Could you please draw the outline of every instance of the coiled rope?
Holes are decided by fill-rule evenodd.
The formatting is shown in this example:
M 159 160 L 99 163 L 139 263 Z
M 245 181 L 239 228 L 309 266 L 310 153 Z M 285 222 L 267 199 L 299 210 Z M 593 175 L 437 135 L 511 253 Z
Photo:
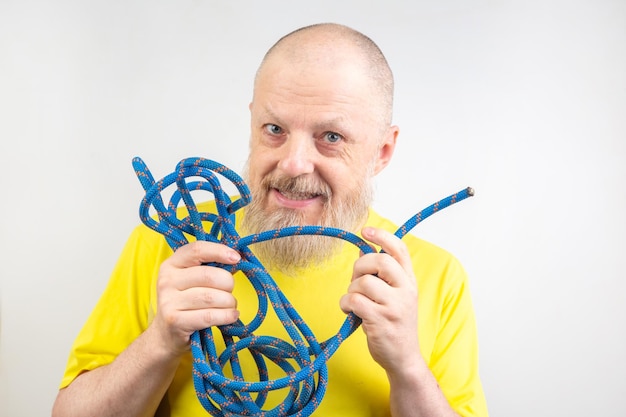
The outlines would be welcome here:
M 199 240 L 223 243 L 241 253 L 241 260 L 235 265 L 211 264 L 232 272 L 243 271 L 258 294 L 258 313 L 247 325 L 240 320 L 230 325 L 217 326 L 226 346 L 225 350 L 218 354 L 212 328 L 196 331 L 191 335 L 191 350 L 193 358 L 193 379 L 197 397 L 205 409 L 213 416 L 264 416 L 269 417 L 310 416 L 319 405 L 325 393 L 328 376 L 326 363 L 342 342 L 359 327 L 361 321 L 355 314 L 349 313 L 337 334 L 320 343 L 248 246 L 252 244 L 282 237 L 305 235 L 323 235 L 342 239 L 355 245 L 365 254 L 374 251 L 362 238 L 338 228 L 315 226 L 293 226 L 240 237 L 235 228 L 235 213 L 252 200 L 248 187 L 240 176 L 222 164 L 203 158 L 187 158 L 178 163 L 173 172 L 156 182 L 143 160 L 137 157 L 132 162 L 136 174 L 145 191 L 140 207 L 140 218 L 144 224 L 163 235 L 173 251 L 190 242 L 185 235 L 190 235 Z M 433 204 L 412 217 L 394 233 L 400 239 L 420 222 L 440 210 L 473 195 L 472 188 L 467 188 Z M 269 302 L 291 338 L 291 342 L 270 336 L 258 336 L 254 334 L 267 315 Z M 244 380 L 238 354 L 245 349 L 251 354 L 258 369 L 259 381 L 253 382 Z M 200 212 L 190 193 L 197 190 L 212 192 L 218 213 Z M 268 392 L 288 387 L 286 397 L 280 405 L 268 410 L 263 409 Z M 216 174 L 223 176 L 235 185 L 240 197 L 233 201 L 223 189 Z M 286 376 L 270 381 L 266 360 L 273 362 L 285 372 Z M 174 183 L 177 187 L 166 206 L 163 200 L 162 191 Z M 181 218 L 177 209 L 182 199 L 188 214 Z M 234 378 L 224 377 L 223 368 L 229 364 Z M 149 214 L 152 206 L 157 213 L 156 219 Z M 212 224 L 208 233 L 203 222 Z

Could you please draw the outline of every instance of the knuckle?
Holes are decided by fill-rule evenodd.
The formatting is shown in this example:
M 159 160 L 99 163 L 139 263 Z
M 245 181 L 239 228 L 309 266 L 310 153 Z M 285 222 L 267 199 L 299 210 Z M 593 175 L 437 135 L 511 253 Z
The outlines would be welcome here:
M 361 284 L 363 291 L 368 292 L 375 292 L 382 287 L 383 279 L 376 275 L 366 275 L 361 278 Z
M 404 258 L 408 258 L 410 256 L 408 248 L 402 241 L 399 241 L 398 247 L 397 250 L 399 255 Z
M 160 280 L 165 279 L 170 275 L 171 268 L 170 265 L 169 260 L 170 259 L 166 260 L 160 265 L 158 275 Z
M 194 241 L 190 243 L 188 245 L 191 255 L 195 260 L 200 260 L 201 258 L 202 250 L 202 246 L 199 241 Z
M 350 306 L 352 311 L 357 315 L 361 316 L 364 311 L 366 311 L 365 305 L 366 303 L 366 297 L 361 294 L 357 293 L 351 293 L 347 295 L 346 303 Z
M 160 271 L 159 274 L 156 285 L 157 293 L 161 294 L 162 293 L 168 290 L 170 287 L 171 278 L 170 275 L 163 271 Z
M 215 295 L 213 291 L 207 290 L 208 291 L 203 291 L 201 297 L 201 301 L 204 305 L 208 306 L 212 306 L 215 302 Z
M 207 287 L 213 287 L 214 285 L 214 280 L 212 268 L 211 268 L 207 266 L 203 266 L 201 269 L 202 273 L 202 279 Z
M 385 254 L 381 254 L 383 255 L 381 259 L 381 264 L 384 269 L 387 270 L 393 267 L 397 262 L 392 256 L 386 253 Z
M 217 317 L 215 310 L 209 309 L 203 312 L 202 319 L 206 327 L 210 327 L 219 324 L 216 320 L 216 315 Z
M 174 311 L 167 309 L 169 308 L 164 308 L 167 306 L 161 306 L 164 307 L 160 309 L 161 313 L 160 314 L 164 323 L 165 323 L 168 328 L 172 328 L 176 326 L 178 322 L 178 318 Z
M 391 322 L 398 322 L 403 320 L 404 316 L 404 310 L 402 309 L 390 308 L 384 310 L 384 315 L 387 320 Z

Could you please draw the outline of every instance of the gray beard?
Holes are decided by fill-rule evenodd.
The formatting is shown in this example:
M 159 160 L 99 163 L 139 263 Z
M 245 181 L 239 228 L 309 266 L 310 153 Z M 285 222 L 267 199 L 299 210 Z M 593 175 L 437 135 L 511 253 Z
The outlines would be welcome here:
M 320 266 L 328 262 L 339 252 L 345 242 L 341 239 L 326 236 L 312 235 L 302 235 L 279 238 L 255 244 L 250 248 L 268 270 L 277 270 L 289 276 L 297 276 L 303 269 Z M 351 198 L 346 201 L 335 201 L 329 187 L 325 185 L 323 213 L 318 226 L 333 227 L 353 232 L 363 225 L 367 218 L 368 210 L 373 198 L 373 186 L 369 175 L 367 180 L 363 181 L 362 186 L 354 192 Z M 268 212 L 263 209 L 270 188 L 266 183 L 272 180 L 265 181 L 258 189 L 252 190 L 252 202 L 245 208 L 241 226 L 245 235 L 292 226 L 305 226 L 304 216 L 296 210 L 282 208 Z M 293 182 L 292 189 L 305 188 L 297 183 L 303 181 L 300 177 L 281 181 Z

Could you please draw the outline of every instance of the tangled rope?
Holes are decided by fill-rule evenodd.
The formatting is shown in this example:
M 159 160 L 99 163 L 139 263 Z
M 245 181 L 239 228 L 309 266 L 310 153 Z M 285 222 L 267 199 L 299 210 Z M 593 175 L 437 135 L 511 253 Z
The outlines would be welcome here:
M 230 325 L 217 326 L 226 346 L 225 350 L 218 354 L 212 328 L 196 331 L 191 335 L 191 350 L 193 358 L 193 380 L 198 399 L 206 410 L 213 416 L 264 416 L 269 417 L 310 416 L 319 405 L 325 393 L 328 376 L 326 363 L 342 342 L 359 327 L 361 321 L 355 314 L 349 313 L 337 334 L 320 343 L 248 246 L 256 243 L 288 236 L 311 235 L 323 235 L 342 239 L 355 245 L 365 254 L 374 251 L 361 237 L 337 228 L 314 226 L 293 226 L 240 237 L 235 228 L 235 212 L 251 202 L 250 190 L 240 176 L 222 164 L 203 158 L 187 158 L 178 163 L 174 172 L 156 182 L 143 160 L 137 157 L 132 161 L 135 172 L 145 191 L 140 207 L 140 218 L 144 224 L 163 235 L 173 251 L 189 242 L 185 235 L 190 235 L 199 240 L 223 243 L 241 253 L 241 259 L 236 265 L 212 264 L 232 272 L 243 271 L 258 294 L 258 313 L 247 325 L 240 320 Z M 400 239 L 420 222 L 436 212 L 472 195 L 474 190 L 467 188 L 428 207 L 412 217 L 394 233 Z M 291 338 L 291 343 L 272 336 L 258 336 L 254 334 L 267 316 L 269 302 Z M 238 355 L 245 348 L 252 355 L 259 372 L 258 382 L 249 382 L 244 379 Z M 213 194 L 218 213 L 200 212 L 190 193 L 199 189 Z M 288 388 L 286 397 L 280 405 L 268 410 L 262 408 L 270 391 Z M 223 189 L 216 174 L 223 176 L 235 185 L 240 197 L 233 201 Z M 284 371 L 286 376 L 273 380 L 269 379 L 266 360 L 270 360 Z M 173 184 L 177 186 L 166 206 L 163 200 L 162 191 Z M 182 199 L 188 214 L 181 218 L 178 206 Z M 229 364 L 234 378 L 224 377 L 223 368 Z M 151 206 L 156 210 L 157 218 L 153 218 L 150 213 Z M 210 231 L 206 231 L 203 222 L 211 224 Z

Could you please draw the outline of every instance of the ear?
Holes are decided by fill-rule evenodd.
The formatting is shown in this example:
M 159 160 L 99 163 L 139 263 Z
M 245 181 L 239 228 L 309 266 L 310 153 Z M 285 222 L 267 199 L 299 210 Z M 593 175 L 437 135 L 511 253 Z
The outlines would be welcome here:
M 375 165 L 374 175 L 376 175 L 382 171 L 388 164 L 390 162 L 394 152 L 399 132 L 399 127 L 394 125 L 389 127 L 382 141 L 379 146 L 376 164 Z

